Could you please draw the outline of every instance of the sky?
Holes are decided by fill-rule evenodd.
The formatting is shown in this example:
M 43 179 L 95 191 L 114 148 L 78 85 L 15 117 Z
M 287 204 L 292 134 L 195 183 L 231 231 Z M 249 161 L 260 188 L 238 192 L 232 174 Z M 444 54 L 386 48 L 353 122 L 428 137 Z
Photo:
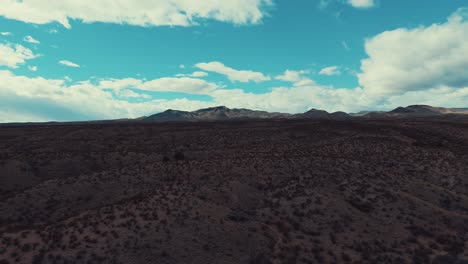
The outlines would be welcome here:
M 312 108 L 333 111 L 357 112 L 367 110 L 390 110 L 399 106 L 419 104 L 447 107 L 468 107 L 468 0 L 243 0 L 47 0 L 2 0 L 0 7 L 0 122 L 61 121 L 133 118 L 150 115 L 167 109 L 192 110 L 214 106 L 294 113 L 304 112 Z

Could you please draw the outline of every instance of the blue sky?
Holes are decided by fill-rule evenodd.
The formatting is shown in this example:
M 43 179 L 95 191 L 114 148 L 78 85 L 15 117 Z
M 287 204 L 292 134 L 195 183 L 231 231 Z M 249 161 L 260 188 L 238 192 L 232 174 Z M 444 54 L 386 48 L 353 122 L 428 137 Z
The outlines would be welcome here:
M 415 104 L 428 104 L 451 107 L 466 107 L 468 103 L 468 34 L 466 0 L 443 1 L 361 0 L 240 0 L 208 1 L 170 0 L 110 1 L 105 5 L 85 0 L 44 1 L 36 0 L 6 0 L 0 7 L 0 122 L 19 121 L 76 120 L 136 117 L 162 111 L 168 108 L 188 110 L 218 105 L 295 113 L 317 108 L 333 111 L 387 110 L 400 105 Z

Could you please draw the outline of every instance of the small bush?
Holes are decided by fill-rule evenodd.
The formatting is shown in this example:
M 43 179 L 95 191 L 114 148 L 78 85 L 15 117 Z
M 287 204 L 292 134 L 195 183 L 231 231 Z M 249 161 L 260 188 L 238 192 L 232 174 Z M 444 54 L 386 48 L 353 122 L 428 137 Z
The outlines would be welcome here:
M 180 152 L 176 152 L 174 156 L 174 159 L 178 161 L 181 161 L 185 159 L 185 157 L 184 153 Z

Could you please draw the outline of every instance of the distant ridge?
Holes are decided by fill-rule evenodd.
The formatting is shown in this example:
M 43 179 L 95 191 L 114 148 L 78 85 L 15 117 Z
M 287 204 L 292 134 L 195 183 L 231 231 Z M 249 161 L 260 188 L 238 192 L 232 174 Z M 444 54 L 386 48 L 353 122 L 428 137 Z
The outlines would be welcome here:
M 330 113 L 324 110 L 312 109 L 303 113 L 294 114 L 273 112 L 245 109 L 231 109 L 224 106 L 219 106 L 206 108 L 193 111 L 185 111 L 169 109 L 165 111 L 149 116 L 144 116 L 132 119 L 126 118 L 110 120 L 70 121 L 61 122 L 57 121 L 41 122 L 22 122 L 0 123 L 0 126 L 23 126 L 46 125 L 54 126 L 63 125 L 102 124 L 107 124 L 127 122 L 197 122 L 210 121 L 249 120 L 275 120 L 298 119 L 323 120 L 339 120 L 362 119 L 384 119 L 407 118 L 432 117 L 439 117 L 450 116 L 461 117 L 468 116 L 468 108 L 451 108 L 435 107 L 427 105 L 411 105 L 406 107 L 398 107 L 388 112 L 378 111 L 363 111 L 356 113 L 346 113 L 341 111 Z
M 365 111 L 357 113 L 353 113 L 349 114 L 344 112 L 338 112 L 330 113 L 326 111 L 317 109 L 312 109 L 304 113 L 294 114 L 261 111 L 246 109 L 231 109 L 224 106 L 220 106 L 201 109 L 194 111 L 182 111 L 169 109 L 169 110 L 139 119 L 142 120 L 156 122 L 187 121 L 191 122 L 200 121 L 235 120 L 264 119 L 307 119 L 330 120 L 345 120 L 353 118 L 393 118 L 416 117 L 423 117 L 449 115 L 468 115 L 468 108 L 450 108 L 436 107 L 425 105 L 411 105 L 406 107 L 399 107 L 387 112 L 371 111 Z
M 367 114 L 363 117 L 385 117 L 389 118 L 408 117 L 428 117 L 432 116 L 453 115 L 468 115 L 468 109 L 464 108 L 451 108 L 435 107 L 427 105 L 411 105 L 406 107 L 398 107 L 393 110 L 388 112 L 370 113 Z
M 224 106 L 218 106 L 198 110 L 191 112 L 174 110 L 170 109 L 165 111 L 145 118 L 145 120 L 154 121 L 209 121 L 220 120 L 243 119 L 257 119 L 288 118 L 292 116 L 291 114 L 283 113 L 272 113 L 264 111 L 259 111 L 247 109 L 230 109 Z
M 320 119 L 346 119 L 351 117 L 347 113 L 341 112 L 329 113 L 325 111 L 313 109 L 301 114 L 293 114 L 261 111 L 246 109 L 231 109 L 224 106 L 217 106 L 198 110 L 191 112 L 174 110 L 170 109 L 160 113 L 144 118 L 144 120 L 149 121 L 163 122 L 172 121 L 204 121 L 227 120 L 261 119 L 297 119 L 301 118 Z

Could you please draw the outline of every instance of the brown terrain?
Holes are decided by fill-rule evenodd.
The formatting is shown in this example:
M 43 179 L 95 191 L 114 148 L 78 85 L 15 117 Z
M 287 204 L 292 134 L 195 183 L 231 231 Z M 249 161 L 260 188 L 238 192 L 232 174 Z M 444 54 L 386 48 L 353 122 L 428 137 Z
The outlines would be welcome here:
M 0 264 L 17 263 L 261 263 L 468 263 L 468 117 L 456 116 L 391 118 L 358 118 L 343 120 L 307 120 L 303 119 L 174 123 L 129 122 L 58 124 L 12 125 L 0 127 Z

